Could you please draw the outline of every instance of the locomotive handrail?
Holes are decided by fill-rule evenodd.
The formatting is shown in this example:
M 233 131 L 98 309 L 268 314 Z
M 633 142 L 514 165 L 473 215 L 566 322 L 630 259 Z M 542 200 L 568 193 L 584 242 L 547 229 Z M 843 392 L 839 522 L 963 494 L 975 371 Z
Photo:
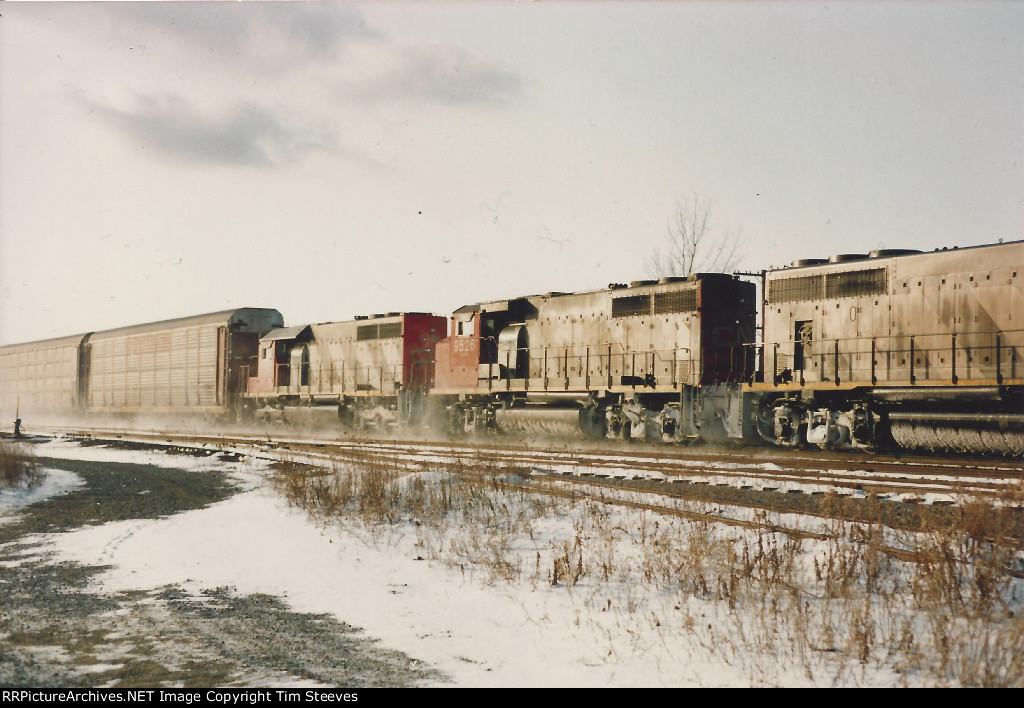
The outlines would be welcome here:
M 955 386 L 966 380 L 992 380 L 1001 386 L 1006 379 L 1018 379 L 1023 373 L 1021 363 L 1024 358 L 1024 329 L 919 334 L 901 334 L 837 338 L 799 339 L 743 345 L 762 363 L 761 379 L 777 386 L 790 382 L 798 375 L 801 386 L 808 380 L 840 386 L 844 383 L 861 382 L 877 385 L 881 383 L 899 383 L 940 382 Z M 802 350 L 803 366 L 796 355 Z
M 527 347 L 515 350 L 528 358 L 522 377 L 513 377 L 512 350 L 507 351 L 494 360 L 482 363 L 487 369 L 480 374 L 481 379 L 486 378 L 488 391 L 497 387 L 511 391 L 513 379 L 521 381 L 524 389 L 531 389 L 531 381 L 541 380 L 543 389 L 558 388 L 568 391 L 573 380 L 582 380 L 584 386 L 591 388 L 597 380 L 607 387 L 615 386 L 615 375 L 635 381 L 634 386 L 652 386 L 668 380 L 674 388 L 681 383 L 693 383 L 700 380 L 700 365 L 689 347 L 662 349 L 627 350 L 621 343 L 610 343 Z M 680 364 L 686 364 L 685 380 L 679 380 Z M 504 379 L 503 385 L 494 383 Z M 493 337 L 481 337 L 483 341 Z
M 275 363 L 274 368 L 274 389 L 279 393 L 302 395 L 341 394 L 363 391 L 376 391 L 382 394 L 391 393 L 390 389 L 385 388 L 386 383 L 397 384 L 396 389 L 403 382 L 404 365 L 399 363 L 385 366 L 346 367 L 344 360 L 337 366 L 332 362 L 329 367 L 324 367 L 323 362 L 318 362 L 316 369 L 316 378 L 310 375 L 306 383 L 295 384 L 291 378 L 292 363 Z M 305 364 L 301 366 L 309 367 L 309 373 L 312 374 L 313 364 Z M 335 378 L 335 372 L 340 370 L 340 380 Z M 278 385 L 283 379 L 284 385 Z

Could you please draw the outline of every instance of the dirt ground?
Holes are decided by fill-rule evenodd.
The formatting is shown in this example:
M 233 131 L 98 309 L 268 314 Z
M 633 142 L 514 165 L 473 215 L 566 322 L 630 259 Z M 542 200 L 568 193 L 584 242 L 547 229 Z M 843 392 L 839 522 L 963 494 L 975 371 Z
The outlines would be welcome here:
M 328 616 L 291 612 L 278 598 L 262 595 L 241 596 L 225 587 L 195 597 L 172 585 L 153 591 L 98 593 L 90 581 L 104 568 L 55 562 L 48 553 L 44 535 L 117 520 L 156 518 L 210 505 L 238 491 L 231 481 L 220 473 L 186 471 L 139 464 L 102 463 L 40 458 L 41 466 L 72 471 L 87 481 L 82 489 L 26 507 L 14 520 L 0 526 L 0 685 L 7 687 L 202 687 L 314 685 L 357 687 L 409 686 L 444 678 L 402 653 L 383 650 L 360 630 Z

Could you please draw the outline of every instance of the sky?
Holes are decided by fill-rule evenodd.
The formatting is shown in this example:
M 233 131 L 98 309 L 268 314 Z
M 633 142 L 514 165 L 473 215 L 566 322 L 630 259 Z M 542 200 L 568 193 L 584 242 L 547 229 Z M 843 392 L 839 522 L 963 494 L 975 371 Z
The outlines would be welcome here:
M 647 265 L 654 250 L 662 247 L 677 205 L 695 197 L 712 202 L 712 235 L 740 232 L 739 269 L 754 271 L 798 259 L 885 248 L 931 249 L 1020 239 L 1024 216 L 1024 2 L 470 2 L 389 3 L 9 2 L 0 5 L 0 345 L 241 307 L 274 307 L 292 324 L 342 320 L 378 312 L 427 311 L 445 315 L 465 304 L 551 291 L 587 290 L 652 276 Z

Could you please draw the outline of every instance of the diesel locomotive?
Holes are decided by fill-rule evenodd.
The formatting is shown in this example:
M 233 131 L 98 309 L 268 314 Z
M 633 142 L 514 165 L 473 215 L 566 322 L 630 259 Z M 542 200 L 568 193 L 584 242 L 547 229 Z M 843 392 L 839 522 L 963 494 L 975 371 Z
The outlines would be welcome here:
M 418 312 L 380 314 L 348 321 L 287 327 L 277 310 L 252 308 L 0 348 L 0 414 L 14 420 L 14 414 L 183 414 L 284 420 L 293 424 L 385 429 L 431 424 L 454 434 L 486 432 L 673 442 L 733 440 L 787 446 L 809 445 L 833 449 L 872 449 L 895 446 L 941 451 L 1024 455 L 1024 241 L 930 251 L 885 250 L 798 261 L 753 278 L 714 273 L 631 282 L 588 292 L 553 292 L 465 305 L 446 318 Z
M 763 338 L 756 347 L 763 376 L 746 386 L 759 436 L 778 445 L 794 445 L 806 442 L 823 446 L 864 448 L 892 442 L 901 446 L 940 451 L 1024 453 L 1024 241 L 926 252 L 892 251 L 837 255 L 825 260 L 802 261 L 764 273 Z

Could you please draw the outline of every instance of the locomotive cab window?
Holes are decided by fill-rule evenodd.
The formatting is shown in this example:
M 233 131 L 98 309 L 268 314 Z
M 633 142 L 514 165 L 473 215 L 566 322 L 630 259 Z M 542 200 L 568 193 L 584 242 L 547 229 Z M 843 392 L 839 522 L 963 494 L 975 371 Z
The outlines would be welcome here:
M 481 338 L 494 338 L 499 328 L 496 318 L 492 317 L 485 318 L 481 317 Z

